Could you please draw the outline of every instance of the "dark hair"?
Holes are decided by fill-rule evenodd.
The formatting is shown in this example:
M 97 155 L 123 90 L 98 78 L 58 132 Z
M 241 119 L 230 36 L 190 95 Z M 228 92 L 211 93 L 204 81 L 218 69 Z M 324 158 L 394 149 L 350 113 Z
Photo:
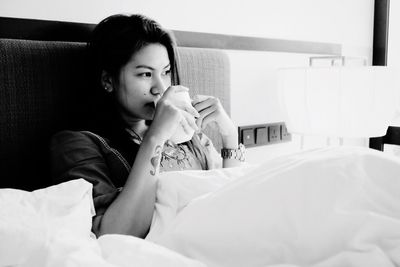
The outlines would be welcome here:
M 94 65 L 93 73 L 95 81 L 100 82 L 101 74 L 103 70 L 107 71 L 111 76 L 117 77 L 121 69 L 131 58 L 133 54 L 148 44 L 152 44 L 157 43 L 163 45 L 167 50 L 171 68 L 171 83 L 175 85 L 179 83 L 179 81 L 176 64 L 175 49 L 176 44 L 174 37 L 170 32 L 163 28 L 155 21 L 142 15 L 130 15 L 117 14 L 108 17 L 101 21 L 95 28 L 92 33 L 92 38 L 88 44 L 89 54 Z
M 102 70 L 106 71 L 112 76 L 116 78 L 123 66 L 128 63 L 134 53 L 149 44 L 162 44 L 167 50 L 171 68 L 171 84 L 175 85 L 179 84 L 179 78 L 177 69 L 176 54 L 175 50 L 176 46 L 175 38 L 172 33 L 162 27 L 155 21 L 142 15 L 130 15 L 116 14 L 108 17 L 101 21 L 93 30 L 91 39 L 88 43 L 87 47 L 89 52 L 90 60 L 94 65 L 92 71 L 92 75 L 96 83 L 100 85 Z M 112 123 L 116 122 L 115 118 L 112 114 L 116 109 L 109 110 L 111 98 L 103 90 L 95 90 L 94 95 L 97 95 L 99 104 L 94 100 L 96 96 L 91 98 L 92 105 L 100 104 L 100 110 L 95 108 L 93 110 L 94 115 L 91 119 L 92 126 L 95 131 L 100 133 L 104 132 L 107 137 L 108 131 L 114 131 L 113 127 L 105 127 L 103 122 L 107 120 Z M 196 135 L 191 141 L 187 142 L 188 146 L 199 159 L 202 165 L 203 169 L 207 168 L 206 156 L 204 152 L 201 148 L 201 142 Z

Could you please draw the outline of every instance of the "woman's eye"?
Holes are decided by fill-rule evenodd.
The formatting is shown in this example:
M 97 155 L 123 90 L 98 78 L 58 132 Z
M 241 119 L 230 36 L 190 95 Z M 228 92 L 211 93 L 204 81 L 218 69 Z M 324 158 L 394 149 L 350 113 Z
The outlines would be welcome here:
M 139 73 L 138 76 L 141 77 L 151 77 L 152 76 L 151 72 L 145 72 L 143 73 Z
M 163 72 L 163 75 L 170 75 L 171 74 L 171 70 L 167 70 Z

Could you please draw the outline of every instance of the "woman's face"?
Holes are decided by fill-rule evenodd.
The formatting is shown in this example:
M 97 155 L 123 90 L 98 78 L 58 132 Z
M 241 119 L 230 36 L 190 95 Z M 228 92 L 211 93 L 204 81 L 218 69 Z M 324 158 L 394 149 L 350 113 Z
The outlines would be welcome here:
M 118 80 L 114 87 L 114 93 L 118 107 L 123 117 L 126 121 L 152 120 L 155 112 L 155 105 L 161 97 L 166 89 L 171 85 L 171 68 L 167 50 L 162 44 L 148 44 L 132 55 L 130 60 L 121 70 L 119 74 Z

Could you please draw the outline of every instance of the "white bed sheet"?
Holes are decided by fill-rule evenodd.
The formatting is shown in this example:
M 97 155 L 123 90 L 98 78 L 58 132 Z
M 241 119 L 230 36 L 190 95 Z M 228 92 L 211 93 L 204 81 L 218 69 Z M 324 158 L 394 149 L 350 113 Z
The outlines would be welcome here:
M 93 205 L 91 197 L 91 185 L 82 179 L 31 192 L 9 189 L 0 189 L 0 266 L 45 267 L 80 266 L 84 267 L 159 266 L 191 266 L 195 267 L 214 266 L 312 266 L 316 267 L 327 266 L 400 266 L 400 160 L 370 149 L 342 147 L 307 151 L 270 160 L 261 165 L 219 170 L 173 172 L 160 174 L 157 202 L 151 230 L 146 240 L 120 235 L 105 235 L 96 240 L 90 233 Z
M 280 157 L 266 162 L 258 166 L 208 171 L 188 171 L 161 174 L 152 228 L 147 239 L 212 266 L 381 266 L 400 266 L 400 161 L 383 153 L 364 148 L 354 147 L 340 147 L 337 148 L 318 149 Z

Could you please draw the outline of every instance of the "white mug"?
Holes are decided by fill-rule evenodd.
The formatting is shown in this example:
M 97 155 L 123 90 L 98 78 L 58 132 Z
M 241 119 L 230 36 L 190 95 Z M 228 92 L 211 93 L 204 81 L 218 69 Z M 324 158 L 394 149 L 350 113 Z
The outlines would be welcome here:
M 179 125 L 176 130 L 176 131 L 169 140 L 173 142 L 173 143 L 178 144 L 186 142 L 192 139 L 193 136 L 195 132 L 195 129 L 191 128 L 190 129 L 188 133 L 187 133 L 181 125 Z M 191 100 L 188 92 L 186 91 L 179 91 L 181 92 L 177 92 L 171 96 L 171 102 L 179 108 L 181 107 L 183 102 L 184 103 L 190 105 L 191 105 Z M 181 112 L 186 112 L 182 110 Z

